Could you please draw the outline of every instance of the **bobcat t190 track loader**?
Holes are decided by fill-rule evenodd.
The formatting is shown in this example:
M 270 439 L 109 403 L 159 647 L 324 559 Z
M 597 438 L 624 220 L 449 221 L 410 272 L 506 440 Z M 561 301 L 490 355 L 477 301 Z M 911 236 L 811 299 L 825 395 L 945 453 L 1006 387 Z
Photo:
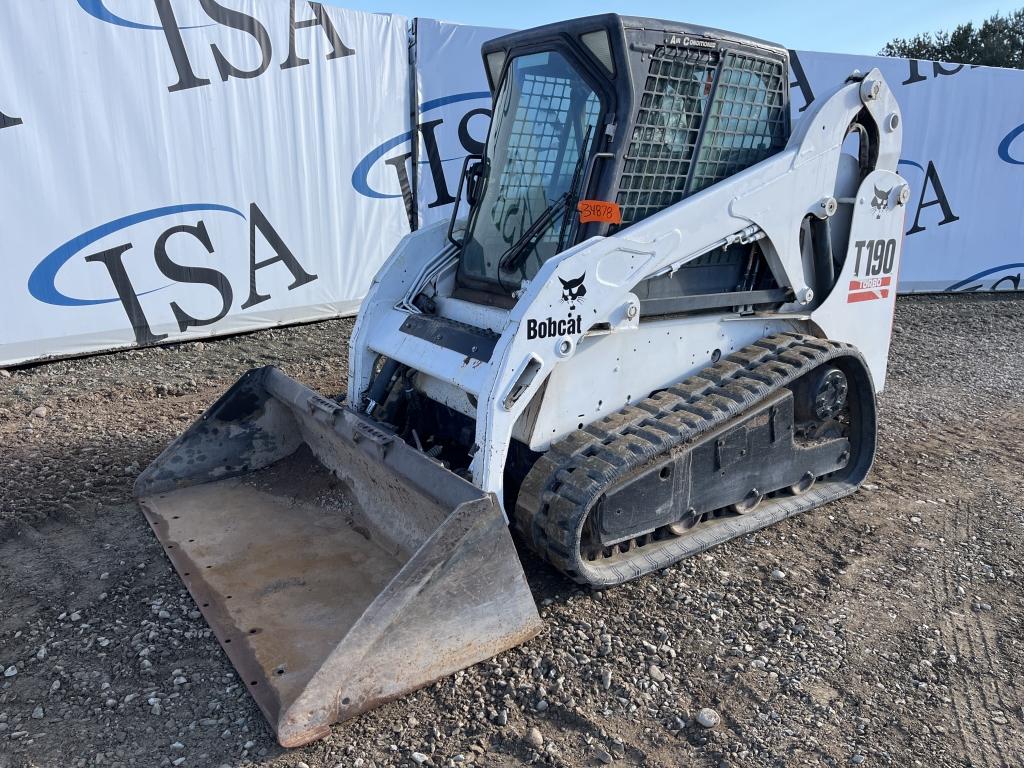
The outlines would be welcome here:
M 855 491 L 871 467 L 876 437 L 875 394 L 884 384 L 908 186 L 896 172 L 902 129 L 899 109 L 880 72 L 856 73 L 811 104 L 795 129 L 790 129 L 788 51 L 759 39 L 671 22 L 603 15 L 518 32 L 485 44 L 482 55 L 493 93 L 493 116 L 484 156 L 466 159 L 459 187 L 469 215 L 409 234 L 381 268 L 362 306 L 351 340 L 347 399 L 341 402 L 321 396 L 271 367 L 250 371 L 138 478 L 136 492 L 157 536 L 285 747 L 325 735 L 331 725 L 531 638 L 541 627 L 508 527 L 544 559 L 579 583 L 606 588 Z

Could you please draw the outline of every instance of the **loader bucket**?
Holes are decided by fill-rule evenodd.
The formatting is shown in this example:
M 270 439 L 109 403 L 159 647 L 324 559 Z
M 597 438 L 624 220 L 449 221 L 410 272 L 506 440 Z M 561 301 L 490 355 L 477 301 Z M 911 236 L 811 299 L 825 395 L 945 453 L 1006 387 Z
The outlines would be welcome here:
M 139 476 L 134 490 L 155 533 L 283 747 L 297 746 L 327 735 L 331 723 L 342 721 L 528 640 L 540 630 L 540 620 L 502 512 L 493 494 L 485 493 L 366 418 L 323 397 L 271 367 L 250 371 Z

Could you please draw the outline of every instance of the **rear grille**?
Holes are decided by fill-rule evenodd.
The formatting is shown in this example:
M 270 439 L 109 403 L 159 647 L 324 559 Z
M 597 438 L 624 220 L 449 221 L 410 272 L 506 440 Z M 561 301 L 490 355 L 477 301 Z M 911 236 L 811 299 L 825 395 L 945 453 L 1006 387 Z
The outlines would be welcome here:
M 777 152 L 785 145 L 788 133 L 783 62 L 742 54 L 662 45 L 652 54 L 649 72 L 638 109 L 621 176 L 617 201 L 622 209 L 623 225 L 638 221 Z
M 681 199 L 685 194 L 686 184 L 719 60 L 719 52 L 673 47 L 660 47 L 652 56 L 649 72 L 635 121 L 631 141 L 625 158 L 617 201 L 621 207 L 624 224 L 640 220 Z
M 783 93 L 783 69 L 781 63 L 729 52 L 726 56 L 714 97 L 694 172 L 688 191 L 694 193 L 759 162 L 785 147 L 788 126 Z

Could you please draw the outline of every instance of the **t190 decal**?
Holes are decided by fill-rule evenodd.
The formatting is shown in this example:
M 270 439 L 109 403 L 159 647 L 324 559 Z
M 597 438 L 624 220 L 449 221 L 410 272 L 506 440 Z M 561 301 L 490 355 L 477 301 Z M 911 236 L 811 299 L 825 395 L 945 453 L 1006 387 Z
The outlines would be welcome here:
M 858 279 L 851 280 L 847 302 L 851 303 L 888 298 L 892 290 L 893 272 L 897 247 L 896 239 L 891 238 L 854 242 L 855 252 L 854 274 Z
M 891 274 L 894 266 L 897 247 L 896 240 L 891 238 L 886 240 L 880 239 L 855 242 L 856 256 L 854 275 L 867 277 Z

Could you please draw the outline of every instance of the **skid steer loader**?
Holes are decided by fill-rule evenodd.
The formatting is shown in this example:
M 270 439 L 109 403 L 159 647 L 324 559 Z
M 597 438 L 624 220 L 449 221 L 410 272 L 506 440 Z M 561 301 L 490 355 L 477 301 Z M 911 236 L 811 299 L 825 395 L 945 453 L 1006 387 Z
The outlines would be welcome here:
M 529 639 L 541 626 L 510 532 L 572 580 L 599 588 L 619 584 L 855 491 L 871 467 L 876 441 L 875 393 L 884 385 L 908 186 L 896 173 L 903 127 L 894 97 L 878 70 L 854 74 L 811 104 L 794 130 L 790 125 L 787 50 L 759 39 L 672 22 L 602 15 L 510 34 L 485 44 L 482 57 L 493 94 L 493 117 L 484 154 L 464 163 L 458 197 L 469 209 L 407 236 L 380 269 L 361 308 L 351 339 L 347 398 L 326 398 L 270 367 L 250 371 L 139 477 L 135 491 L 163 546 L 284 747 L 302 744 L 328 733 L 329 726 Z

